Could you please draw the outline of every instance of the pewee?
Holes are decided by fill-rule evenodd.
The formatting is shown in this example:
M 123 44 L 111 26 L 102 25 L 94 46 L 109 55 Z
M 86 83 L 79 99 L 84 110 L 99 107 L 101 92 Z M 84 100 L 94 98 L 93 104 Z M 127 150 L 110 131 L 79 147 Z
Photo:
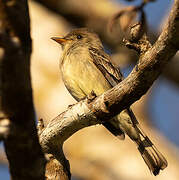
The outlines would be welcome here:
M 61 44 L 63 51 L 61 58 L 60 67 L 62 75 L 63 80 L 66 87 L 72 96 L 78 101 L 83 99 L 87 96 L 93 91 L 97 96 L 103 93 L 116 85 L 122 81 L 123 77 L 118 68 L 117 68 L 111 63 L 110 56 L 104 52 L 103 46 L 99 38 L 96 34 L 89 30 L 85 28 L 80 28 L 74 30 L 62 38 L 54 37 L 52 39 Z M 124 139 L 126 133 L 130 138 L 137 146 L 140 153 L 151 172 L 155 175 L 159 174 L 159 171 L 167 167 L 167 162 L 163 155 L 160 153 L 150 140 L 141 129 L 138 122 L 130 108 L 124 110 L 119 114 L 115 117 L 109 121 L 102 124 L 109 130 L 109 131 L 120 139 Z

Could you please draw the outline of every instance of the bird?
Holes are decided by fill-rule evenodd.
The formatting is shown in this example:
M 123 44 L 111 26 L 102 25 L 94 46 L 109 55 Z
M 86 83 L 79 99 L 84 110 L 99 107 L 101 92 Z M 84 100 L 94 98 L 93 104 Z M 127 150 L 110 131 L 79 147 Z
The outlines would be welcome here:
M 98 96 L 102 94 L 106 91 L 112 88 L 122 81 L 124 78 L 119 68 L 115 66 L 112 62 L 110 57 L 105 51 L 99 36 L 90 29 L 86 28 L 78 28 L 73 30 L 63 37 L 52 37 L 52 39 L 61 45 L 62 49 L 62 54 L 60 60 L 60 69 L 63 81 L 67 89 L 72 96 L 78 101 L 82 100 L 88 97 L 92 92 Z M 141 155 L 149 169 L 155 176 L 159 174 L 160 170 L 162 170 L 166 168 L 168 164 L 165 158 L 158 150 L 141 128 L 138 121 L 130 107 L 129 107 L 110 120 L 102 123 L 113 135 L 120 139 L 124 139 L 126 133 L 132 141 L 136 144 L 139 151 Z

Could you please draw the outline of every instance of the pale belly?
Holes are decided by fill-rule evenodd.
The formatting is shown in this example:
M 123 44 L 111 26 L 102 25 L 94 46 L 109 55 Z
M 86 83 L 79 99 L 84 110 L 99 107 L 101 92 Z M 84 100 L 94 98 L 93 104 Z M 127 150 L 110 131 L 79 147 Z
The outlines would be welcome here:
M 62 76 L 63 80 L 65 85 L 73 97 L 77 100 L 83 99 L 84 98 L 93 91 L 97 96 L 101 94 L 111 88 L 110 84 L 108 82 L 103 75 L 100 70 L 97 69 L 95 65 L 91 62 L 83 59 L 84 60 L 72 62 L 72 60 L 70 64 L 68 62 L 64 63 L 62 67 L 61 66 Z

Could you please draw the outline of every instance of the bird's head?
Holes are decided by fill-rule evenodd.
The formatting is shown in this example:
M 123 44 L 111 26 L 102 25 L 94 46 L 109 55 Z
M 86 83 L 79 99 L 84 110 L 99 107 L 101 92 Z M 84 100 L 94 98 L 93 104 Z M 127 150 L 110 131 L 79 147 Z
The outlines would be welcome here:
M 86 28 L 78 28 L 73 30 L 64 37 L 53 37 L 51 38 L 60 44 L 61 44 L 63 49 L 73 47 L 73 48 L 78 47 L 92 47 L 101 48 L 103 47 L 101 42 L 97 34 L 90 30 Z

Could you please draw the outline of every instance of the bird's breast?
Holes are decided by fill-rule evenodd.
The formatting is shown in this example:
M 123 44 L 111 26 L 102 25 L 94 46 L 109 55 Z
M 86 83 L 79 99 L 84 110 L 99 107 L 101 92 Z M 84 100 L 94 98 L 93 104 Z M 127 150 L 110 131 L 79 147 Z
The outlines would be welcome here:
M 92 60 L 89 54 L 85 51 L 80 51 L 80 53 L 73 53 L 67 56 L 69 57 L 64 59 L 61 65 L 61 71 L 63 80 L 65 85 L 73 97 L 77 100 L 79 100 L 85 97 L 93 91 L 94 91 L 96 95 L 99 95 L 112 87 L 110 85 L 101 72 L 95 65 Z

